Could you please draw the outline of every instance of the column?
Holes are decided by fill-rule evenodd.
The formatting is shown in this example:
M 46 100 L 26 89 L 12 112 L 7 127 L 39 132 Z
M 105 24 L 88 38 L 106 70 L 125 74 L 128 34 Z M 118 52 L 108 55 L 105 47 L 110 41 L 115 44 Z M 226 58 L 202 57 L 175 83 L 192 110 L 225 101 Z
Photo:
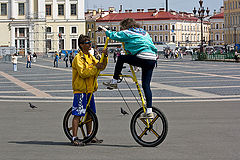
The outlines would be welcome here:
M 17 3 L 16 5 L 15 0 L 10 0 L 10 9 L 11 7 L 10 12 L 11 12 L 10 17 L 11 18 L 15 19 L 17 14 L 18 14 L 17 5 L 16 7 Z
M 34 43 L 33 34 L 34 30 L 33 32 L 33 27 L 31 24 L 29 27 L 29 49 L 31 53 L 34 53 Z
M 38 18 L 41 19 L 45 19 L 45 0 L 38 0 Z
M 53 0 L 52 7 L 53 20 L 57 19 L 58 11 L 58 7 L 57 0 Z
M 65 19 L 67 19 L 65 20 L 70 19 L 70 13 L 71 9 L 70 11 L 70 5 L 69 0 L 65 0 Z
M 34 16 L 33 13 L 34 15 L 33 8 L 33 0 L 28 0 L 28 15 L 30 19 L 31 17 L 31 20 Z
M 10 45 L 11 47 L 15 47 L 15 27 L 11 26 L 10 37 Z
M 77 9 L 77 13 L 78 19 L 85 19 L 84 14 L 84 0 L 78 0 Z

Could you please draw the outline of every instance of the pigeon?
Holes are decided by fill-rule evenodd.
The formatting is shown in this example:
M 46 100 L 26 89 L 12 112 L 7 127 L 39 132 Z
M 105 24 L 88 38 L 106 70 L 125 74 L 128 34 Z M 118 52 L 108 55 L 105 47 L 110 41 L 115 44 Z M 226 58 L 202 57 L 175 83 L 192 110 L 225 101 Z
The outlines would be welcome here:
M 125 115 L 129 113 L 127 112 L 124 110 L 123 109 L 123 108 L 121 108 L 121 112 L 124 116 Z
M 29 102 L 30 108 L 34 109 L 37 108 L 37 107 Z

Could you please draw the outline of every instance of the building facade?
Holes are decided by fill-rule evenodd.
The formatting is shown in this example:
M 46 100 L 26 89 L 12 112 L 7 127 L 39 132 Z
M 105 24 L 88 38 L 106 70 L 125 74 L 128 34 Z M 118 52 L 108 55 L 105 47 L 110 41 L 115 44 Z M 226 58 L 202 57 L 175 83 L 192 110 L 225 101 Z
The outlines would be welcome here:
M 86 33 L 90 38 L 93 47 L 97 46 L 96 29 L 97 29 L 96 24 L 96 20 L 107 15 L 111 12 L 114 12 L 114 8 L 110 6 L 109 11 L 104 11 L 103 9 L 93 10 L 89 10 L 85 13 L 86 25 Z
M 104 17 L 100 18 L 96 20 L 97 25 L 108 26 L 112 29 L 118 31 L 120 30 L 119 22 L 126 18 L 134 18 L 138 23 L 142 25 L 142 28 L 148 32 L 152 38 L 154 43 L 157 44 L 162 42 L 169 43 L 174 43 L 178 46 L 196 46 L 200 44 L 201 38 L 201 25 L 200 20 L 195 17 L 191 13 L 179 12 L 172 11 L 166 12 L 162 9 L 157 10 L 153 9 L 149 9 L 147 13 L 142 9 L 138 9 L 136 13 L 128 10 L 123 13 L 111 13 Z M 206 43 L 209 41 L 209 33 L 210 23 L 205 21 L 204 20 L 203 27 L 203 36 Z M 97 43 L 101 45 L 105 43 L 106 38 L 104 33 L 98 32 L 96 36 L 97 36 Z M 115 41 L 110 41 L 110 44 L 115 44 Z
M 24 55 L 28 52 L 40 54 L 43 54 L 47 52 L 51 52 L 58 51 L 62 49 L 78 49 L 77 40 L 80 33 L 85 34 L 85 28 L 84 5 L 84 0 L 8 0 L 0 0 L 0 14 L 0 33 L 4 38 L 0 38 L 0 44 L 3 45 L 16 47 L 18 53 Z
M 224 13 L 222 12 L 223 13 L 218 13 L 211 17 L 210 18 L 209 20 L 211 24 L 210 33 L 210 38 L 209 45 L 222 45 L 226 44 L 224 42 L 225 35 L 224 34 Z
M 226 45 L 232 45 L 239 44 L 240 42 L 240 0 L 224 0 L 224 20 L 225 26 L 224 31 L 225 35 L 225 39 L 224 41 Z

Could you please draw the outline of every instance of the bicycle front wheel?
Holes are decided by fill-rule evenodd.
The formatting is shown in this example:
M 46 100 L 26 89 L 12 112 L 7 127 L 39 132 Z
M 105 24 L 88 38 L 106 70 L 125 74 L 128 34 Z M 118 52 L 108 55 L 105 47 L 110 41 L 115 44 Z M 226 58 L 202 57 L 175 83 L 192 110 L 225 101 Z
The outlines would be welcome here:
M 86 112 L 91 118 L 90 119 L 83 122 L 80 122 L 78 128 L 78 137 L 83 143 L 87 143 L 89 142 L 96 136 L 98 128 L 98 120 L 96 115 L 89 107 Z M 70 141 L 72 141 L 72 120 L 74 116 L 72 114 L 72 108 L 70 108 L 65 114 L 63 121 L 63 129 L 65 134 Z M 87 131 L 86 124 L 90 125 L 91 127 L 91 132 L 89 136 L 87 136 Z M 85 117 L 81 117 L 80 120 L 84 118 Z
M 130 127 L 131 133 L 136 142 L 141 145 L 145 147 L 154 147 L 158 145 L 163 142 L 166 137 L 168 129 L 168 125 L 167 120 L 164 114 L 158 109 L 154 107 L 152 107 L 153 115 L 154 113 L 154 118 L 152 119 L 148 119 L 149 127 L 148 127 L 147 123 L 147 119 L 144 119 L 140 118 L 141 114 L 143 114 L 144 113 L 143 108 L 138 109 L 134 114 L 131 120 Z

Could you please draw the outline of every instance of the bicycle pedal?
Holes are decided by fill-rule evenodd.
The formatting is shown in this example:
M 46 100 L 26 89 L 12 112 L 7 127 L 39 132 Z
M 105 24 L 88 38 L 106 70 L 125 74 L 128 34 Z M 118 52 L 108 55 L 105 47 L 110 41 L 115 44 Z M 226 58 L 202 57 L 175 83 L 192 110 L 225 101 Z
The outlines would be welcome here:
M 113 90 L 113 88 L 111 87 L 106 87 L 108 88 L 106 89 Z

